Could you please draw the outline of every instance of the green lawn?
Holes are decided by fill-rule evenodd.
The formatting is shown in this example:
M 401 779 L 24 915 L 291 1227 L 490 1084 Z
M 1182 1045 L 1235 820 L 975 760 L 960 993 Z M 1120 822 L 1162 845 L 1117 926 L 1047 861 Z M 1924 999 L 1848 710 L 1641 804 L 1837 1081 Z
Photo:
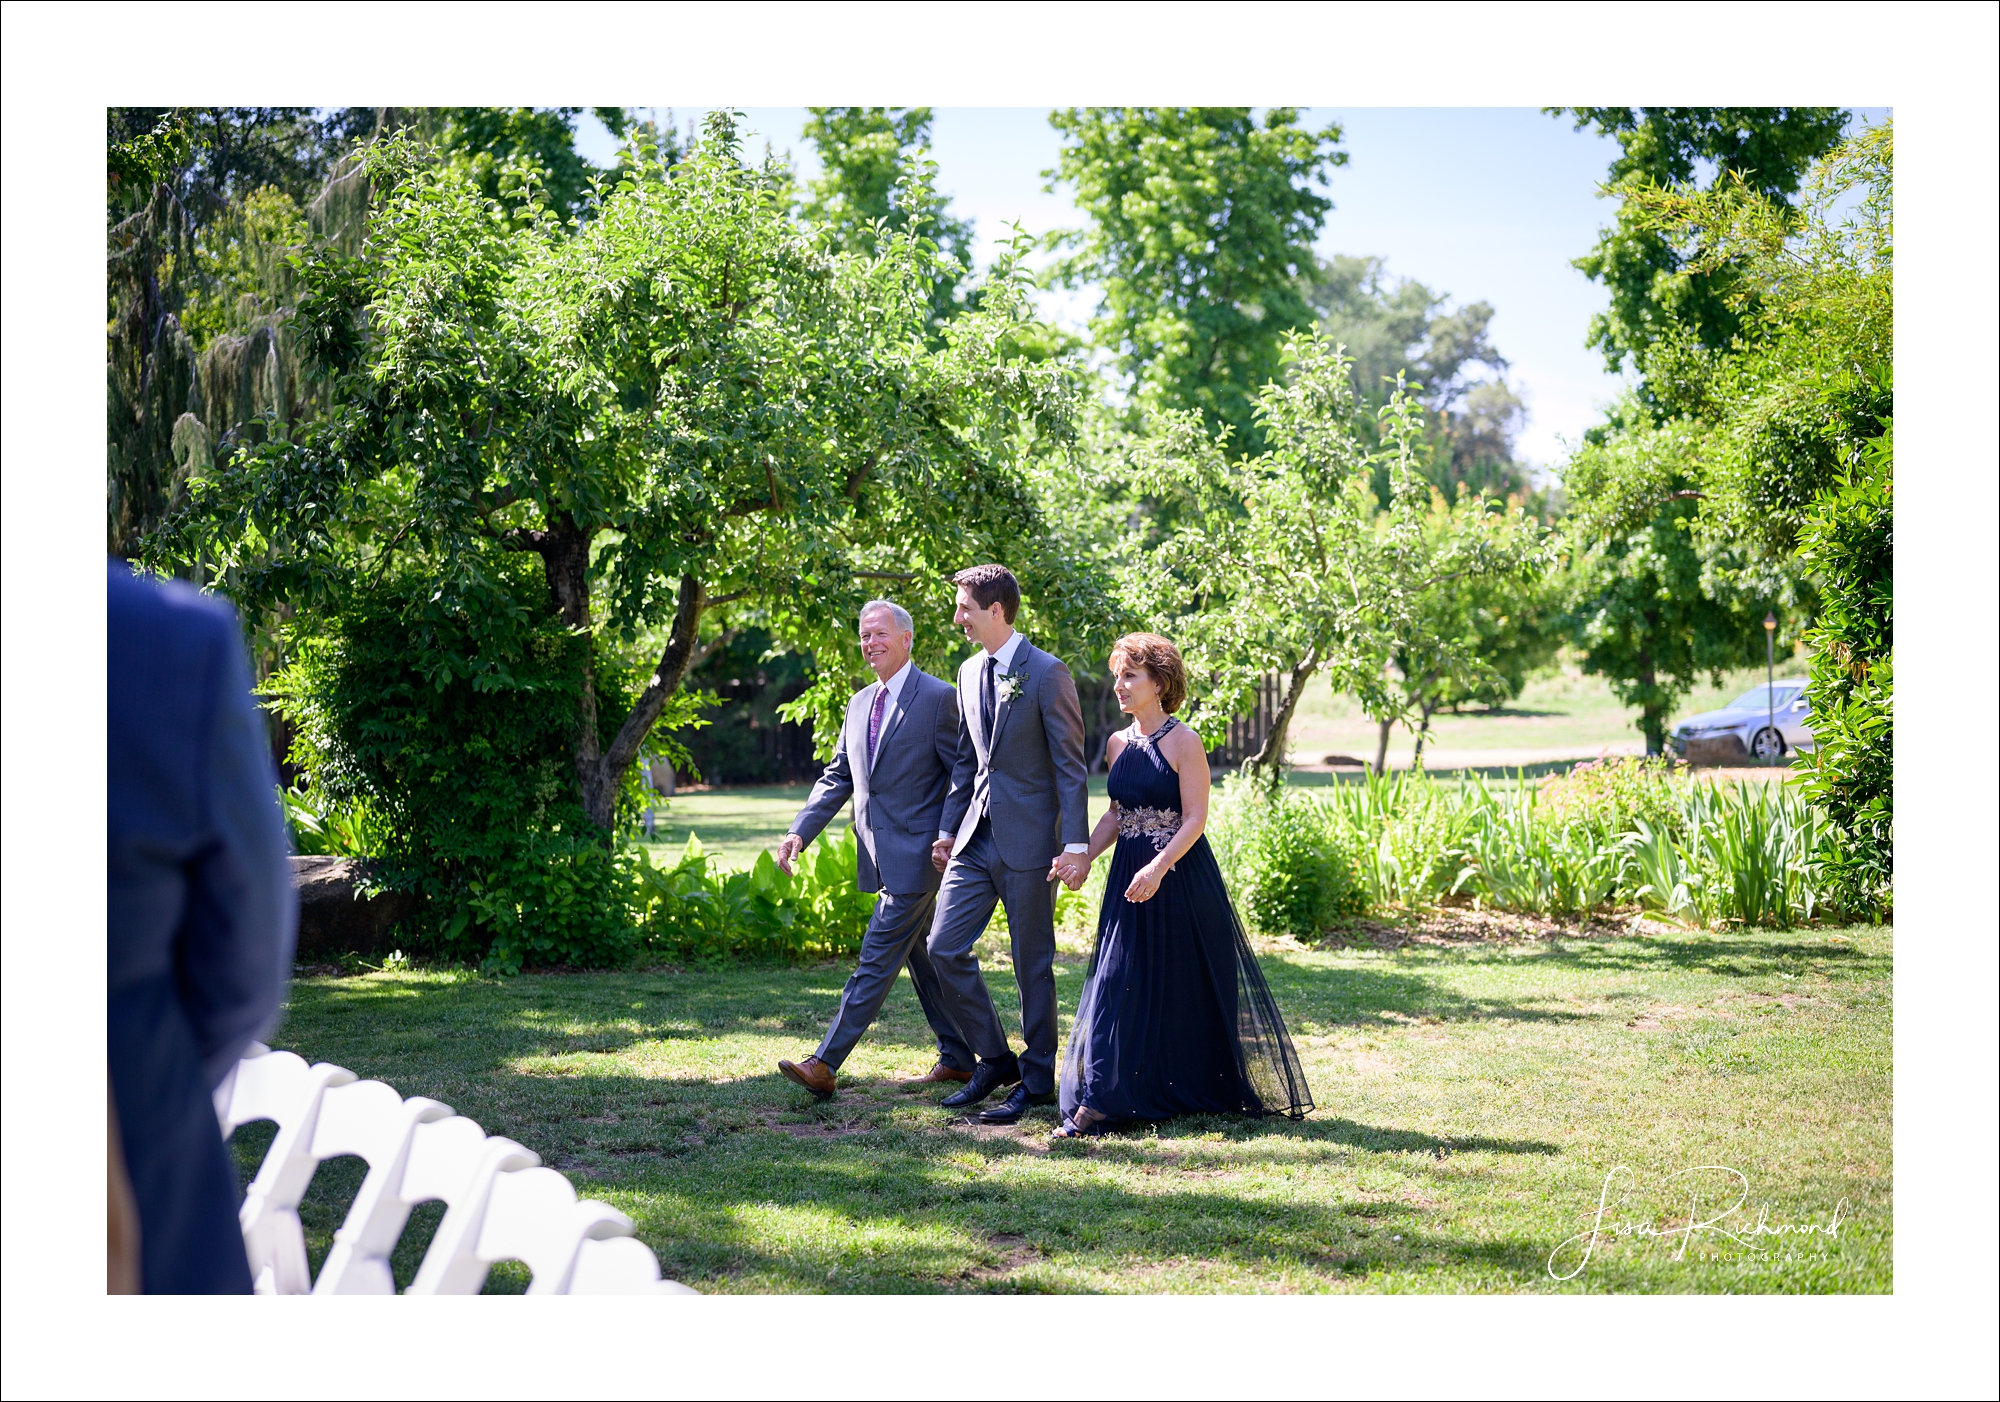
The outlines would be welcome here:
M 809 1052 L 836 1003 L 846 968 L 743 968 L 486 979 L 459 972 L 300 979 L 277 1044 L 439 1100 L 538 1151 L 580 1188 L 630 1213 L 669 1274 L 710 1292 L 1155 1291 L 1411 1291 L 1882 1292 L 1891 1289 L 1891 931 L 1853 929 L 1310 950 L 1272 947 L 1263 958 L 1321 1106 L 1300 1125 L 1198 1117 L 1047 1150 L 1048 1117 L 1014 1130 L 978 1130 L 890 1082 L 930 1063 L 926 1029 L 906 984 L 844 1070 L 841 1097 L 822 1107 L 777 1075 L 774 1060 Z M 353 1160 L 324 1166 L 304 1209 L 315 1269 L 361 1175 Z M 1607 1175 L 1624 1170 L 1591 1261 L 1567 1282 L 1546 1267 L 1557 1244 L 1589 1229 Z M 440 1210 L 421 1209 L 396 1263 L 406 1282 Z M 1084 968 L 1072 954 L 1058 968 L 1065 1019 L 1074 1007 Z M 1719 1215 L 1744 1191 L 1743 1208 L 1683 1242 L 1673 1228 Z M 249 1170 L 269 1136 L 240 1130 L 238 1160 Z M 1016 1002 L 1010 975 L 995 970 L 990 983 L 1007 1016 Z M 520 1289 L 519 1272 L 498 1275 L 491 1289 Z
M 1497 713 L 1478 708 L 1456 715 L 1435 715 L 1426 754 L 1433 770 L 1459 763 L 1485 768 L 1514 764 L 1545 764 L 1560 757 L 1585 758 L 1607 749 L 1614 753 L 1643 753 L 1643 738 L 1636 726 L 1638 710 L 1621 706 L 1602 677 L 1587 676 L 1571 662 L 1529 682 L 1521 696 Z M 1294 724 L 1293 761 L 1303 764 L 1319 763 L 1327 754 L 1342 754 L 1373 762 L 1378 729 L 1347 696 L 1335 697 L 1325 679 L 1315 681 L 1301 700 Z M 1696 687 L 1671 720 L 1717 708 L 1765 681 L 1765 668 L 1758 666 L 1727 673 L 1720 687 L 1704 683 Z M 1390 763 L 1407 767 L 1414 747 L 1414 736 L 1400 726 L 1391 733 Z M 1804 677 L 1805 660 L 1779 658 L 1777 675 Z
M 655 864 L 672 865 L 692 832 L 723 868 L 747 868 L 763 850 L 774 850 L 812 790 L 810 785 L 787 786 L 749 786 L 680 793 L 671 800 L 655 828 L 660 841 L 649 845 Z M 1109 805 L 1103 774 L 1091 777 L 1089 817 L 1093 824 Z M 837 833 L 851 818 L 851 806 L 828 829 Z

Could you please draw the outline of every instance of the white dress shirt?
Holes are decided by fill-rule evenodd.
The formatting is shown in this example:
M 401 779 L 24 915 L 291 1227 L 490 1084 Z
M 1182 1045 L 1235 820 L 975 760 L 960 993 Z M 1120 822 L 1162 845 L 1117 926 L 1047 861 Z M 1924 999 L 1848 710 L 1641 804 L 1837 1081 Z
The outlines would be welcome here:
M 899 706 L 900 696 L 905 688 L 914 665 L 912 660 L 906 660 L 903 666 L 881 685 L 887 690 L 889 698 L 888 707 L 885 711 L 885 726 L 889 712 Z
M 990 655 L 995 659 L 995 680 L 1010 674 L 1012 662 L 1026 639 L 1015 629 L 1003 644 Z M 1087 843 L 1065 844 L 1063 851 L 1067 853 L 1086 853 L 1089 849 Z M 940 841 L 952 840 L 955 834 L 941 830 L 937 836 Z

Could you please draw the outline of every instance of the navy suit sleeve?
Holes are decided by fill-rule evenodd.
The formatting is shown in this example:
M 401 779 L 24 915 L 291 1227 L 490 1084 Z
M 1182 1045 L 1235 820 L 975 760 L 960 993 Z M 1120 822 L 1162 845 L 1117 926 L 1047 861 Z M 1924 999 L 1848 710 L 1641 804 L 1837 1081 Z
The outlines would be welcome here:
M 807 844 L 816 838 L 850 800 L 854 786 L 847 751 L 847 738 L 850 728 L 844 713 L 838 742 L 832 759 L 816 783 L 812 792 L 789 830 Z
M 205 683 L 211 690 L 208 731 L 198 741 L 208 750 L 203 772 L 210 842 L 193 863 L 188 890 L 189 909 L 175 952 L 175 975 L 209 1085 L 217 1084 L 251 1042 L 275 1028 L 295 949 L 298 905 L 289 867 L 290 845 L 275 794 L 277 783 L 264 724 L 254 704 L 244 652 L 233 621 L 216 614 Z
M 1045 684 L 1040 688 L 1042 721 L 1056 780 L 1057 795 L 1061 813 L 1061 835 L 1065 846 L 1089 842 L 1087 771 L 1083 756 L 1084 732 L 1078 695 L 1071 672 L 1059 658 L 1054 660 Z

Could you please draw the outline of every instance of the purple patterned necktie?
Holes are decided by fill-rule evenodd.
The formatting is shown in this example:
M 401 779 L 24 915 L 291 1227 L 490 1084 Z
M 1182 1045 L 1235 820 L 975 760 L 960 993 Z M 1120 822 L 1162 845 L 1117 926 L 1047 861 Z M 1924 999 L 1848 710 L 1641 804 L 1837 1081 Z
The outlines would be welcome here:
M 875 761 L 876 750 L 888 697 L 887 683 L 881 683 L 872 707 L 868 735 L 868 759 L 871 772 Z

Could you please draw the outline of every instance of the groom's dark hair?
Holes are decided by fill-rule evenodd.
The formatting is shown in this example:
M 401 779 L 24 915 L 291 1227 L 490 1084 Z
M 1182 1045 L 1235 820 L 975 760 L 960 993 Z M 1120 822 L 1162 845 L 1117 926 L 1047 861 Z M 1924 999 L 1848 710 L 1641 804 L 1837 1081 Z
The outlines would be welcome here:
M 980 609 L 989 609 L 996 603 L 1001 605 L 1005 619 L 1011 625 L 1014 621 L 1020 605 L 1020 589 L 1015 576 L 1006 568 L 998 564 L 985 564 L 961 570 L 952 577 L 952 582 L 967 589 Z

